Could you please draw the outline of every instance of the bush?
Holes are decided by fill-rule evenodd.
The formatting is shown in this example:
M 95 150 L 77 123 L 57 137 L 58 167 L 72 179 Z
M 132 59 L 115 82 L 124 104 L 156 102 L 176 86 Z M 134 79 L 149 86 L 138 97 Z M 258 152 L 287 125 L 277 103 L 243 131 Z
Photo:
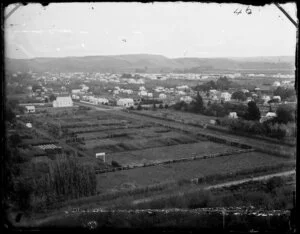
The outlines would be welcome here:
M 112 160 L 111 165 L 114 167 L 123 167 L 116 161 Z
M 266 189 L 267 187 L 268 192 L 274 192 L 276 188 L 280 187 L 284 185 L 284 180 L 280 177 L 274 177 L 270 179 L 269 179 L 266 184 Z

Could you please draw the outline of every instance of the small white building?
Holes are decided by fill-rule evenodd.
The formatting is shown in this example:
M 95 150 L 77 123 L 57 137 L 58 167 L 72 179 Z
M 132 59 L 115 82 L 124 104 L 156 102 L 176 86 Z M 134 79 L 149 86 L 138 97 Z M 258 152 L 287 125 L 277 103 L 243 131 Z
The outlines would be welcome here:
M 153 93 L 147 93 L 147 96 L 152 98 L 153 97 Z
M 266 116 L 261 117 L 259 121 L 261 123 L 265 122 L 266 121 L 274 118 L 277 117 L 276 113 L 274 112 L 268 112 L 266 115 Z
M 188 103 L 192 102 L 193 98 L 189 96 L 184 96 L 180 98 L 180 101 L 184 101 L 184 102 Z
M 237 119 L 238 117 L 236 112 L 230 112 L 228 116 L 228 118 L 233 119 Z
M 35 113 L 35 106 L 25 106 L 25 113 Z
M 143 86 L 140 86 L 139 89 L 139 91 L 145 91 L 147 89 Z
M 53 107 L 57 108 L 58 107 L 71 107 L 73 106 L 73 102 L 70 96 L 66 96 L 64 97 L 57 97 L 55 101 L 53 101 Z
M 227 102 L 231 100 L 231 94 L 228 92 L 222 92 L 220 97 L 221 99 L 222 100 L 226 102 Z
M 118 100 L 117 103 L 118 106 L 129 107 L 133 106 L 134 104 L 134 100 L 130 98 L 122 98 Z
M 77 94 L 81 93 L 81 89 L 73 89 L 72 92 L 72 94 Z
M 141 90 L 143 91 L 138 92 L 138 95 L 141 96 L 148 96 L 148 95 L 147 91 Z
M 278 102 L 281 102 L 281 97 L 279 96 L 273 96 L 273 99 L 278 100 Z
M 274 112 L 268 112 L 266 115 L 266 117 L 273 117 L 271 118 L 276 117 L 277 117 L 277 114 Z
M 163 93 L 160 93 L 159 95 L 159 99 L 166 99 L 167 97 L 167 95 Z
M 26 127 L 28 128 L 32 128 L 32 124 L 30 123 L 26 123 Z
M 279 81 L 275 81 L 272 86 L 277 87 L 279 87 L 281 85 Z
M 80 96 L 76 95 L 77 94 L 72 94 L 72 99 L 76 100 L 80 100 Z

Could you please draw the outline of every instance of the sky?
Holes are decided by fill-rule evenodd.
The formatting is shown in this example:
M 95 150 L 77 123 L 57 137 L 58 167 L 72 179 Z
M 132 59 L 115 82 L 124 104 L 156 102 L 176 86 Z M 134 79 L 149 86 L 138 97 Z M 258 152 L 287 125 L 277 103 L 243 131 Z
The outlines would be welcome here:
M 185 57 L 241 57 L 264 56 L 294 56 L 296 43 L 296 28 L 274 4 L 260 7 L 237 4 L 232 4 L 167 2 L 161 3 L 52 3 L 45 7 L 34 3 L 19 7 L 5 22 L 5 56 L 11 58 L 58 57 L 100 55 L 138 54 L 159 54 L 170 58 Z M 291 16 L 297 23 L 296 4 L 292 3 L 280 4 Z M 16 5 L 9 5 L 5 10 L 6 15 Z

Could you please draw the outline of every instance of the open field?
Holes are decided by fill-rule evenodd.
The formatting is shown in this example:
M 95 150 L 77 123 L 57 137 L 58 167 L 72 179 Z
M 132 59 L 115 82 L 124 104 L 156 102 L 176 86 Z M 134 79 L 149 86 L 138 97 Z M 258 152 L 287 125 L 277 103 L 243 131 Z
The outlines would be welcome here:
M 246 153 L 235 155 L 213 158 L 203 160 L 177 163 L 135 169 L 124 171 L 119 171 L 111 173 L 101 174 L 97 176 L 98 184 L 97 190 L 102 192 L 118 190 L 124 188 L 129 188 L 140 187 L 168 182 L 177 181 L 184 179 L 200 178 L 203 177 L 221 173 L 228 174 L 250 169 L 253 169 L 266 166 L 275 166 L 279 164 L 287 162 L 287 160 L 282 158 L 273 157 L 270 155 L 254 152 Z
M 209 124 L 210 120 L 214 120 L 217 118 L 213 116 L 207 116 L 200 114 L 191 113 L 169 109 L 160 109 L 155 111 L 149 110 L 145 110 L 135 111 L 138 113 L 145 114 L 151 116 L 158 117 L 166 119 L 187 124 L 195 124 L 200 125 Z

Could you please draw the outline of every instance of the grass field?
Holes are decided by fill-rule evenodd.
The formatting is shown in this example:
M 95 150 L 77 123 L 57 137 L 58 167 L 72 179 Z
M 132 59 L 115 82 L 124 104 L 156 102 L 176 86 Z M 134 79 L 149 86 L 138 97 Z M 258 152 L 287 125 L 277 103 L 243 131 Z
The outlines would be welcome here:
M 184 144 L 169 146 L 154 148 L 117 153 L 110 154 L 107 156 L 109 163 L 113 160 L 124 166 L 131 165 L 140 165 L 145 163 L 154 162 L 158 162 L 164 160 L 169 160 L 182 158 L 187 157 L 191 157 L 200 156 L 206 154 L 222 152 L 229 150 L 236 150 L 237 148 L 225 145 L 215 143 L 208 141 L 199 142 L 190 144 Z
M 146 186 L 153 184 L 157 184 L 166 182 L 177 181 L 184 179 L 190 179 L 222 173 L 226 174 L 233 173 L 244 170 L 253 169 L 265 166 L 274 166 L 286 162 L 286 159 L 274 157 L 263 153 L 252 152 L 250 153 L 246 153 L 235 155 L 214 158 L 202 160 L 177 163 L 135 169 L 97 175 L 98 185 L 97 190 L 102 192 L 109 191 L 113 191 L 126 188 L 132 188 Z

